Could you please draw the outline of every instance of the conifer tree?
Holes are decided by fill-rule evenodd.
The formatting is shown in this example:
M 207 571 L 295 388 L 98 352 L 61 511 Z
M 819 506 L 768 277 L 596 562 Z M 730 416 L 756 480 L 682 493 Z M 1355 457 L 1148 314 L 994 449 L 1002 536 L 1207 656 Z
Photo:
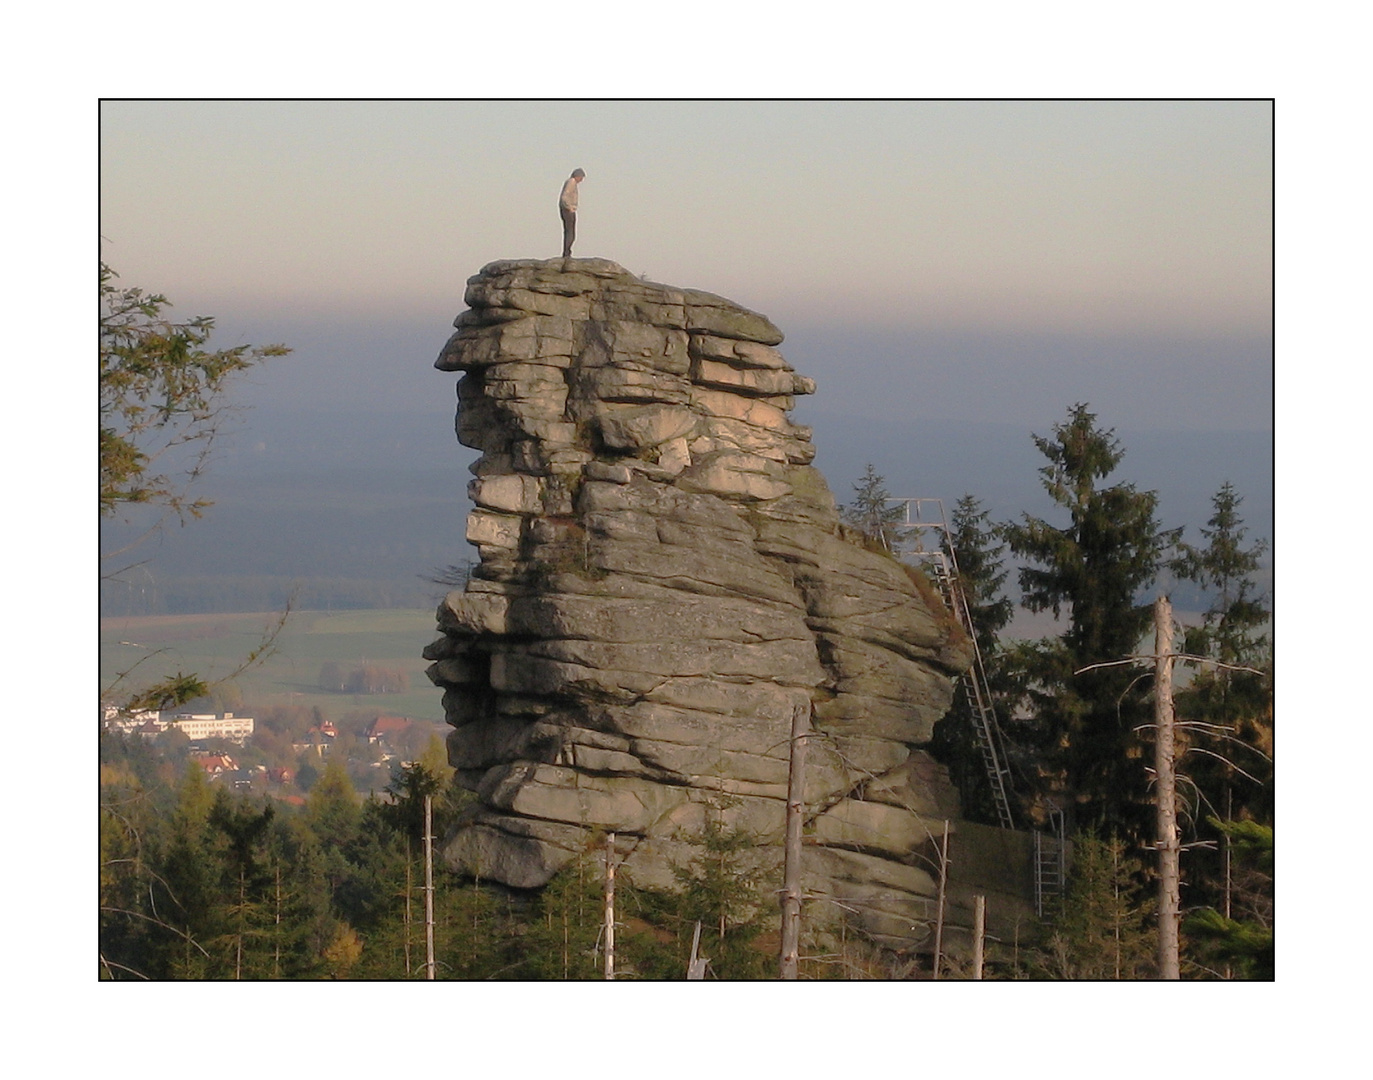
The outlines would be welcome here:
M 149 909 L 148 897 L 155 873 L 155 845 L 158 829 L 156 801 L 126 761 L 106 762 L 107 743 L 123 742 L 123 737 L 114 732 L 102 739 L 100 777 L 99 832 L 99 935 L 100 975 L 101 979 L 152 978 L 161 973 L 150 967 L 151 945 L 160 926 L 156 913 Z
M 959 581 L 967 601 L 976 639 L 985 660 L 995 655 L 999 647 L 998 636 L 1012 618 L 1014 604 L 1002 591 L 1009 572 L 1004 569 L 1005 546 L 998 528 L 989 523 L 990 514 L 972 494 L 965 494 L 954 506 L 950 523 L 951 543 L 958 567 Z
M 269 841 L 270 878 L 265 894 L 271 923 L 264 947 L 270 954 L 270 978 L 293 979 L 321 978 L 324 973 L 322 954 L 336 933 L 336 921 L 331 913 L 330 895 L 318 842 L 298 815 L 277 815 Z
M 1210 824 L 1235 844 L 1238 872 L 1238 902 L 1228 915 L 1209 907 L 1195 910 L 1182 927 L 1212 974 L 1223 964 L 1234 976 L 1246 979 L 1272 980 L 1275 975 L 1275 959 L 1273 913 L 1273 829 L 1251 821 L 1225 822 L 1212 818 Z
M 356 791 L 348 774 L 342 754 L 335 753 L 330 755 L 322 774 L 311 788 L 306 800 L 306 820 L 324 848 L 344 849 L 353 839 L 361 817 L 361 810 Z
M 766 890 L 750 856 L 757 839 L 741 826 L 726 827 L 717 815 L 708 813 L 701 833 L 694 840 L 696 852 L 686 866 L 673 867 L 680 891 L 675 899 L 680 936 L 689 941 L 688 931 L 698 919 L 702 924 L 701 951 L 711 959 L 711 970 L 722 979 L 763 978 L 775 973 L 775 956 L 755 947 L 753 943 L 768 925 L 763 914 L 773 915 L 776 909 L 764 901 Z
M 133 505 L 160 506 L 183 521 L 200 515 L 209 503 L 191 498 L 186 489 L 203 470 L 208 452 L 221 429 L 225 411 L 225 391 L 235 376 L 267 360 L 290 352 L 282 345 L 255 347 L 243 345 L 212 351 L 205 349 L 214 328 L 214 319 L 200 316 L 179 324 L 166 319 L 163 310 L 171 306 L 166 296 L 115 286 L 116 273 L 102 262 L 99 275 L 100 511 L 102 518 Z M 181 481 L 154 470 L 167 466 L 178 450 L 190 451 L 174 462 L 183 471 Z
M 1041 960 L 1041 974 L 1052 978 L 1110 980 L 1150 978 L 1156 971 L 1155 939 L 1150 925 L 1154 904 L 1147 887 L 1147 871 L 1142 863 L 1129 855 L 1126 843 L 1119 836 L 1102 839 L 1081 832 L 1074 842 L 1073 863 L 1066 900 Z
M 598 952 L 603 921 L 604 885 L 604 866 L 598 854 L 604 850 L 603 834 L 593 833 L 582 851 L 541 890 L 533 911 L 520 936 L 521 950 L 526 956 L 525 962 L 510 974 L 520 977 L 558 980 L 603 978 L 602 967 Z
M 1009 572 L 1003 569 L 1005 546 L 980 501 L 968 493 L 955 504 L 952 515 L 949 540 L 992 697 L 991 704 L 1000 721 L 1008 719 L 1012 685 L 1006 676 L 999 636 L 1011 618 L 1015 605 L 1002 591 Z M 999 825 L 1000 819 L 989 783 L 985 761 L 976 741 L 971 708 L 966 693 L 957 693 L 948 713 L 936 725 L 929 749 L 950 768 L 950 775 L 963 797 L 963 812 L 970 820 Z
M 1003 529 L 1012 551 L 1027 563 L 1020 570 L 1021 603 L 1031 611 L 1067 615 L 1068 625 L 1061 637 L 1019 650 L 1017 660 L 1029 682 L 1027 694 L 1034 717 L 1028 733 L 1039 744 L 1050 788 L 1058 790 L 1079 824 L 1121 829 L 1141 836 L 1149 829 L 1141 742 L 1135 729 L 1146 722 L 1147 702 L 1143 693 L 1130 693 L 1137 674 L 1122 666 L 1075 673 L 1086 667 L 1121 660 L 1134 653 L 1151 620 L 1151 604 L 1138 602 L 1154 580 L 1165 551 L 1178 540 L 1179 531 L 1163 531 L 1156 522 L 1157 494 L 1124 482 L 1102 487 L 1125 455 L 1112 430 L 1102 430 L 1086 404 L 1076 404 L 1050 437 L 1032 437 L 1048 463 L 1039 470 L 1045 490 L 1067 515 L 1067 524 L 1056 525 L 1028 514 Z
M 271 936 L 272 910 L 267 891 L 272 879 L 265 871 L 265 844 L 274 814 L 272 805 L 257 807 L 236 801 L 221 788 L 210 815 L 210 824 L 223 840 L 220 849 L 220 896 L 225 915 L 223 931 L 217 942 L 221 947 L 221 965 L 225 976 L 236 980 L 267 977 L 272 974 L 271 951 L 263 946 Z
M 1181 543 L 1173 568 L 1179 577 L 1196 582 L 1211 596 L 1201 626 L 1187 629 L 1185 652 L 1214 662 L 1187 661 L 1194 673 L 1190 683 L 1178 696 L 1178 710 L 1183 722 L 1182 795 L 1184 819 L 1195 827 L 1198 838 L 1216 843 L 1215 851 L 1197 847 L 1190 857 L 1192 869 L 1188 900 L 1216 908 L 1217 918 L 1230 917 L 1238 867 L 1231 867 L 1231 823 L 1271 825 L 1273 818 L 1273 708 L 1270 640 L 1262 631 L 1271 616 L 1253 579 L 1266 547 L 1262 543 L 1246 544 L 1247 531 L 1239 511 L 1242 499 L 1228 481 L 1212 498 L 1214 514 L 1200 531 L 1205 542 L 1200 548 Z
M 841 514 L 846 522 L 861 530 L 868 538 L 888 551 L 893 550 L 895 537 L 894 525 L 901 520 L 902 512 L 900 506 L 891 504 L 891 498 L 885 486 L 885 478 L 876 472 L 872 463 L 868 463 L 862 478 L 854 486 L 854 500 L 841 508 Z
M 1250 664 L 1263 650 L 1267 640 L 1258 632 L 1267 622 L 1270 615 L 1257 591 L 1252 575 L 1258 570 L 1267 545 L 1260 541 L 1245 547 L 1247 531 L 1238 509 L 1243 500 L 1228 480 L 1212 498 L 1214 514 L 1200 531 L 1206 543 L 1201 549 L 1181 542 L 1171 568 L 1181 578 L 1195 582 L 1211 594 L 1212 600 L 1203 618 L 1203 626 L 1189 631 L 1185 651 L 1214 657 L 1224 664 Z

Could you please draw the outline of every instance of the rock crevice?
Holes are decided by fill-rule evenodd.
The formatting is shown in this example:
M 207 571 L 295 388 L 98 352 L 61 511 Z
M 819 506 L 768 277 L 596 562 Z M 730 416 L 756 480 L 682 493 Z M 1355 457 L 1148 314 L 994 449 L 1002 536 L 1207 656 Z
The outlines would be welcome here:
M 817 732 L 805 777 L 810 831 L 806 890 L 813 896 L 844 897 L 865 931 L 883 943 L 908 947 L 926 935 L 933 888 L 927 866 L 933 823 L 958 817 L 957 794 L 923 747 L 952 699 L 952 679 L 970 663 L 970 645 L 947 611 L 894 558 L 870 549 L 840 521 L 832 494 L 816 468 L 810 430 L 789 420 L 796 397 L 816 390 L 777 350 L 784 336 L 767 318 L 713 294 L 643 281 L 604 259 L 493 262 L 470 280 L 454 331 L 435 366 L 459 373 L 456 437 L 483 454 L 473 466 L 466 537 L 481 557 L 465 589 L 450 593 L 438 610 L 439 638 L 425 651 L 431 680 L 444 690 L 449 758 L 478 801 L 443 850 L 454 867 L 519 888 L 539 887 L 580 851 L 593 829 L 613 829 L 625 839 L 626 869 L 643 885 L 671 885 L 671 864 L 709 813 L 752 832 L 775 861 L 783 828 L 792 707 L 813 706 Z

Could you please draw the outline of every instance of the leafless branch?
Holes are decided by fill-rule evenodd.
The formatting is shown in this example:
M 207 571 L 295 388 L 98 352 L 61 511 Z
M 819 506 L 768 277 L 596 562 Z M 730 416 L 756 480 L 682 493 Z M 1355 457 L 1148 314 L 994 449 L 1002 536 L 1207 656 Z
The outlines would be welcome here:
M 1219 816 L 1218 811 L 1205 794 L 1198 784 L 1184 773 L 1179 772 L 1176 779 L 1191 786 L 1197 798 L 1199 803 L 1204 804 L 1210 811 L 1213 816 Z M 1195 814 L 1192 819 L 1195 824 Z
M 188 943 L 193 945 L 205 956 L 209 959 L 210 955 L 189 933 L 169 924 L 164 921 L 147 915 L 143 913 L 105 905 L 101 905 L 100 910 L 107 913 L 128 915 L 129 917 L 142 919 L 168 930 L 184 938 Z
M 1227 664 L 1212 658 L 1190 654 L 1180 653 L 1175 655 L 1175 659 L 1204 664 L 1220 669 L 1254 674 L 1262 677 L 1266 677 L 1271 673 L 1243 665 Z
M 110 971 L 111 968 L 117 968 L 146 981 L 151 981 L 148 976 L 134 969 L 107 958 L 102 952 L 99 956 L 100 961 L 113 980 L 113 975 Z
M 1234 732 L 1236 728 L 1230 725 L 1220 725 L 1212 724 L 1200 721 L 1186 721 L 1180 720 L 1175 723 L 1175 727 L 1182 728 L 1208 729 L 1215 731 Z
M 1217 759 L 1254 783 L 1261 786 L 1263 782 L 1246 771 L 1224 756 L 1202 748 L 1193 746 L 1186 749 L 1185 753 L 1199 753 Z
M 1123 659 L 1089 665 L 1073 672 L 1074 675 L 1079 675 L 1089 671 L 1109 667 L 1120 666 L 1142 662 L 1151 658 L 1143 656 L 1132 656 Z
M 1175 660 L 1206 664 L 1224 670 L 1244 672 L 1267 677 L 1267 672 L 1247 666 L 1227 664 L 1210 658 L 1193 654 L 1179 653 L 1168 654 Z M 1155 663 L 1160 657 L 1156 654 L 1134 654 L 1122 659 L 1094 664 L 1075 670 L 1072 674 L 1077 675 L 1096 669 L 1139 663 Z

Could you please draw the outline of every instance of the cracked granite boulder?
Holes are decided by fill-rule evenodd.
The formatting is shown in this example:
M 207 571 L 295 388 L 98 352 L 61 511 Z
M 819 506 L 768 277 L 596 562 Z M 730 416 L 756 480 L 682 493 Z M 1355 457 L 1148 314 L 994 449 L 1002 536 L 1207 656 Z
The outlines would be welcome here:
M 810 430 L 788 419 L 797 395 L 815 393 L 815 382 L 793 371 L 777 348 L 784 336 L 767 318 L 713 294 L 648 282 L 603 259 L 492 262 L 468 282 L 464 310 L 435 367 L 458 373 L 458 441 L 483 453 L 473 466 L 466 536 L 481 558 L 464 590 L 450 593 L 438 610 L 439 638 L 425 651 L 431 680 L 444 690 L 449 760 L 478 800 L 442 848 L 450 866 L 516 888 L 538 888 L 581 851 L 595 830 L 615 831 L 625 873 L 642 886 L 668 887 L 708 817 L 752 833 L 759 860 L 776 867 L 784 823 L 790 718 L 795 707 L 813 708 L 816 737 L 808 754 L 806 889 L 814 905 L 834 898 L 877 942 L 913 947 L 928 937 L 934 897 L 932 837 L 958 813 L 957 793 L 922 747 L 951 702 L 953 681 L 971 662 L 968 640 L 918 576 L 844 527 L 814 457 Z

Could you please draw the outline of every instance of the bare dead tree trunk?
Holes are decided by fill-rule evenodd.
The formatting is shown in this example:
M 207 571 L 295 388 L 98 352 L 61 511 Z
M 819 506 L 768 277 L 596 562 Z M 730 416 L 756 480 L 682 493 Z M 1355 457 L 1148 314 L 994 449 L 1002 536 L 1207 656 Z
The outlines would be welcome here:
M 1175 750 L 1172 676 L 1174 659 L 1172 645 L 1173 629 L 1171 604 L 1166 596 L 1158 596 L 1155 605 L 1155 719 L 1156 729 L 1155 752 L 1157 844 L 1159 858 L 1158 933 L 1158 962 L 1160 979 L 1179 980 L 1180 842 L 1178 833 L 1174 766 Z
M 701 921 L 696 919 L 690 957 L 686 976 L 688 981 L 699 981 L 703 980 L 708 959 L 699 957 L 698 953 L 701 930 Z
M 973 961 L 971 979 L 976 980 L 982 980 L 983 974 L 985 923 L 985 896 L 977 895 L 974 899 Z
M 611 832 L 606 835 L 605 848 L 605 879 L 604 932 L 605 945 L 604 958 L 604 978 L 609 981 L 614 979 L 614 955 L 615 951 L 614 934 L 614 906 L 615 876 L 614 851 L 615 833 Z
M 236 942 L 235 980 L 241 980 L 243 950 L 244 924 L 246 909 L 246 869 L 240 865 L 240 888 L 239 892 L 238 931 Z
M 282 917 L 281 911 L 282 905 L 280 864 L 274 860 L 275 882 L 275 921 L 273 979 L 280 979 L 280 965 L 281 945 L 280 941 Z
M 403 953 L 407 979 L 412 973 L 410 936 L 412 923 L 411 909 L 412 893 L 412 858 L 411 837 L 407 831 L 406 842 L 406 880 L 403 931 Z
M 1223 915 L 1228 920 L 1232 918 L 1232 878 L 1231 845 L 1230 836 L 1228 832 L 1223 835 L 1224 900 L 1223 905 Z M 1228 825 L 1232 820 L 1232 790 L 1227 782 L 1226 791 L 1226 803 L 1225 820 Z
M 942 956 L 942 940 L 945 906 L 948 860 L 948 843 L 949 823 L 946 818 L 943 827 L 943 835 L 940 853 L 939 880 L 938 890 L 934 947 L 933 970 L 932 979 L 939 980 Z
M 1224 885 L 1223 915 L 1228 920 L 1232 918 L 1232 877 L 1231 844 L 1229 832 L 1223 834 L 1223 863 Z M 1232 789 L 1227 781 L 1226 790 L 1225 820 L 1228 825 L 1232 819 Z M 1227 980 L 1233 977 L 1232 965 L 1228 960 L 1223 967 L 1223 975 Z
M 432 833 L 432 796 L 426 794 L 424 801 L 425 896 L 426 952 L 426 980 L 436 980 L 436 966 L 434 946 L 434 907 Z
M 804 803 L 805 736 L 809 732 L 809 704 L 794 706 L 792 718 L 784 862 L 784 875 L 781 899 L 781 940 L 779 976 L 783 981 L 798 979 L 801 894 L 801 855 Z

